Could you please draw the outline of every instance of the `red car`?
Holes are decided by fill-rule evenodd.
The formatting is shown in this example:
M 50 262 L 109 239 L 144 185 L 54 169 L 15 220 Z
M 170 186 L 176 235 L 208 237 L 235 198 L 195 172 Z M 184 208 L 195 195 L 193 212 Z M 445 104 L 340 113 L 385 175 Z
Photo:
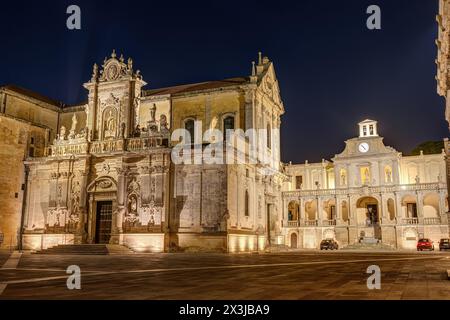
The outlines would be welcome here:
M 426 250 L 434 251 L 434 247 L 433 242 L 429 239 L 423 238 L 425 239 L 420 239 L 417 244 L 417 251 L 421 251 Z

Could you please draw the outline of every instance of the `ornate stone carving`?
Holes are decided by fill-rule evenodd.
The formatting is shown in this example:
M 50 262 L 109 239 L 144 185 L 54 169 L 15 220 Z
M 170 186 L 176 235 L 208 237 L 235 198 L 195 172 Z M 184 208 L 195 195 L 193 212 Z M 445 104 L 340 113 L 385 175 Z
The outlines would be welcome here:
M 65 126 L 63 126 L 60 128 L 60 132 L 58 136 L 58 140 L 62 141 L 66 140 L 66 130 Z
M 99 188 L 104 189 L 108 189 L 112 187 L 112 181 L 108 180 L 99 180 L 97 184 Z
M 131 58 L 128 59 L 127 63 L 125 63 L 125 60 L 122 54 L 118 60 L 114 49 L 109 59 L 105 58 L 103 65 L 102 64 L 103 69 L 100 73 L 99 81 L 116 81 L 126 77 L 130 77 L 135 76 L 136 78 L 140 78 L 140 75 L 138 71 L 133 75 L 133 62 Z M 93 82 L 94 78 L 93 76 L 93 80 L 90 80 Z
M 161 114 L 160 119 L 160 130 L 161 134 L 166 135 L 170 134 L 169 133 L 168 123 L 167 120 L 167 116 L 163 114 Z

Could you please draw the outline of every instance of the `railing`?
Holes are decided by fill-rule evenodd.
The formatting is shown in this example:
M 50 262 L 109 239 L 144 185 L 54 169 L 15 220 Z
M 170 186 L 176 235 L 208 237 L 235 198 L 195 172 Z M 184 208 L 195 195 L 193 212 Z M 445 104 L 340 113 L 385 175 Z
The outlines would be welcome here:
M 124 140 L 108 140 L 104 141 L 96 141 L 91 143 L 90 148 L 90 153 L 98 154 L 101 153 L 106 153 L 124 151 Z
M 336 220 L 323 220 L 322 223 L 323 226 L 336 226 Z
M 359 194 L 363 193 L 368 194 L 385 193 L 389 193 L 405 191 L 435 190 L 444 189 L 446 188 L 445 183 L 424 183 L 420 184 L 397 185 L 387 186 L 378 186 L 374 187 L 370 186 L 366 186 L 347 188 L 328 189 L 308 190 L 302 190 L 282 192 L 285 199 L 297 199 L 301 197 L 310 197 L 333 196 L 353 194 Z
M 78 144 L 55 145 L 51 145 L 51 156 L 55 156 L 74 155 L 79 155 L 88 153 L 89 145 L 86 141 L 86 143 Z
M 288 221 L 285 223 L 285 227 L 299 227 L 299 221 Z
M 138 151 L 142 151 L 158 147 L 168 147 L 168 139 L 163 136 L 155 136 L 157 137 L 134 138 L 126 139 L 108 140 L 88 142 L 86 141 L 82 142 L 66 140 L 56 143 L 50 147 L 52 157 L 74 155 L 79 155 L 91 153 L 96 154 L 127 151 L 135 152 Z
M 318 226 L 318 221 L 316 220 L 305 220 L 303 224 L 304 226 L 311 227 Z
M 168 146 L 168 140 L 162 137 L 151 137 L 147 138 L 135 138 L 127 139 L 127 151 L 140 151 L 158 147 L 163 146 Z
M 403 224 L 408 225 L 415 225 L 419 224 L 419 219 L 417 218 L 405 218 L 407 219 L 403 219 Z
M 424 218 L 424 224 L 427 225 L 440 225 L 441 223 L 441 219 L 438 217 L 434 217 L 436 218 Z

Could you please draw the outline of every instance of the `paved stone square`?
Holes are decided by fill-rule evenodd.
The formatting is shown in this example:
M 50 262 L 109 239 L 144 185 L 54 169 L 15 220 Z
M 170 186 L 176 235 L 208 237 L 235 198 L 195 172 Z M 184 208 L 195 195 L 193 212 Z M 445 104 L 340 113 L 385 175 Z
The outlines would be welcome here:
M 450 268 L 450 253 L 406 253 L 318 252 L 297 252 L 295 253 L 227 255 L 223 254 L 165 254 L 90 256 L 63 256 L 23 254 L 17 268 L 0 268 L 0 299 L 152 299 L 213 300 L 217 299 L 236 300 L 267 299 L 322 299 L 329 300 L 354 299 L 450 299 L 450 284 L 445 271 Z M 70 291 L 66 286 L 66 268 L 71 265 L 78 265 L 82 272 L 82 289 Z M 365 272 L 370 265 L 378 265 L 381 269 L 381 290 L 368 290 L 367 279 L 370 275 Z

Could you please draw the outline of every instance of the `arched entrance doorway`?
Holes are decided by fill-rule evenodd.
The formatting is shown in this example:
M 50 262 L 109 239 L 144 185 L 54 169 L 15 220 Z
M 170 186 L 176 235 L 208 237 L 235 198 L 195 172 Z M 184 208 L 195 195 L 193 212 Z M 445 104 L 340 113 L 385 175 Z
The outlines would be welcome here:
M 297 201 L 291 201 L 288 206 L 288 221 L 298 221 L 299 219 L 299 205 Z
M 291 236 L 290 242 L 291 246 L 291 249 L 297 249 L 298 247 L 298 237 L 296 233 L 292 233 Z
M 103 176 L 90 183 L 87 189 L 89 200 L 89 208 L 86 227 L 87 235 L 87 243 L 109 244 L 113 235 L 117 228 L 117 217 L 112 213 L 117 211 L 117 183 L 112 177 Z
M 374 226 L 379 224 L 379 209 L 378 200 L 373 197 L 368 196 L 361 198 L 357 201 L 357 220 L 359 225 L 364 225 L 368 227 Z
M 356 204 L 356 211 L 357 223 L 359 227 L 359 235 L 360 239 L 368 238 L 381 239 L 381 229 L 380 222 L 379 203 L 377 199 L 371 196 L 367 196 L 359 199 Z

